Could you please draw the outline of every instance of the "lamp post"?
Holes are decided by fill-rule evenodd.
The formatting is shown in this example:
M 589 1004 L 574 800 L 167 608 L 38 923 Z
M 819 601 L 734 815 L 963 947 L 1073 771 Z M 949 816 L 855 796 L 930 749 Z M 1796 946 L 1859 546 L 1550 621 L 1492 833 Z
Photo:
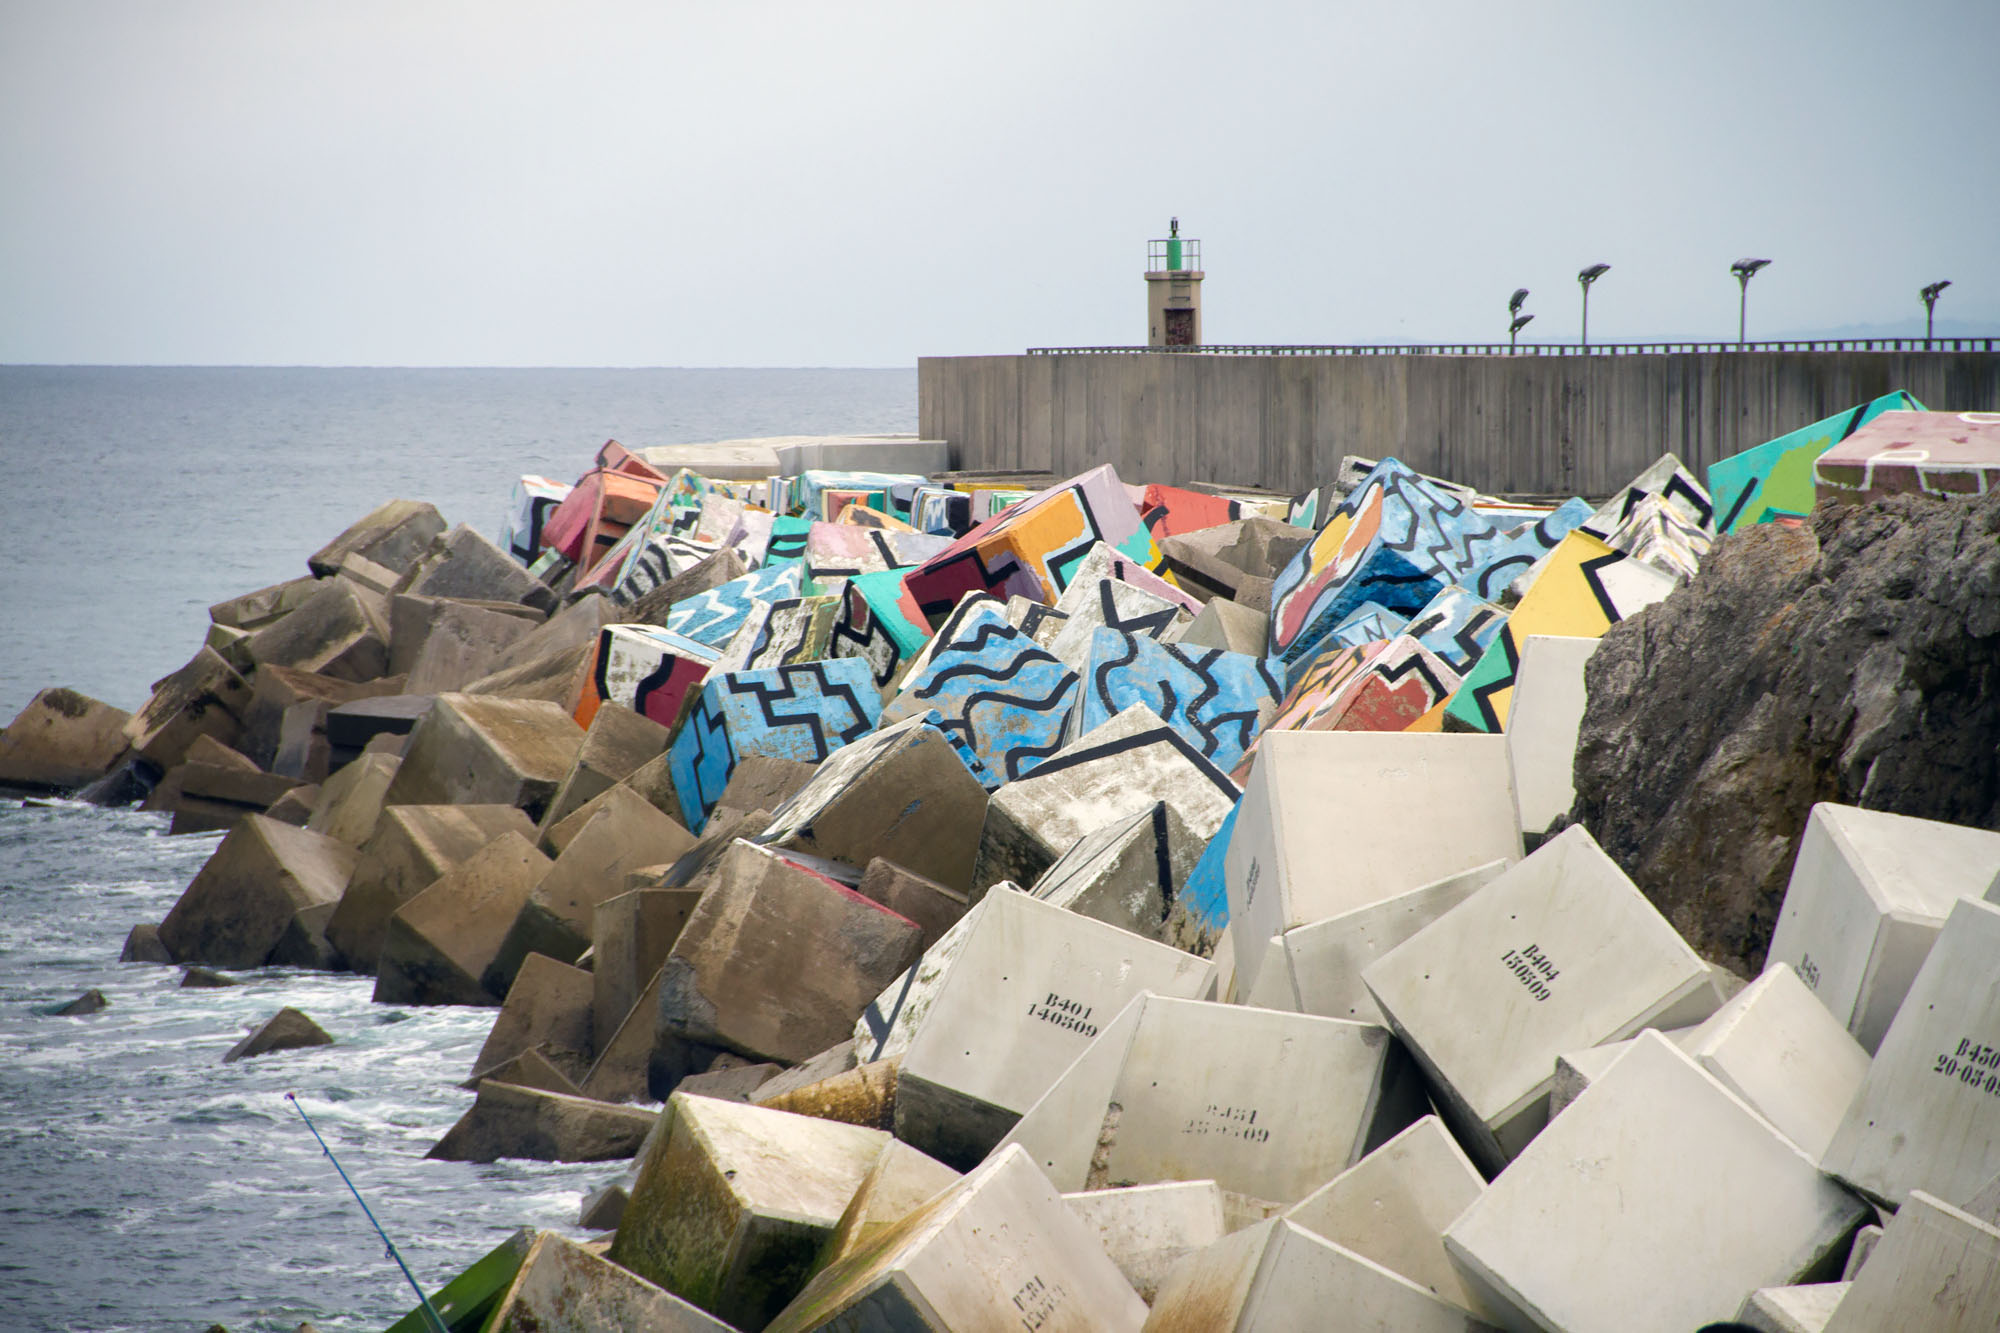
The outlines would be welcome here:
M 1508 304 L 1510 316 L 1510 356 L 1515 350 L 1519 331 L 1532 321 L 1533 315 L 1520 315 L 1520 309 L 1530 293 L 1527 288 L 1520 288 L 1515 290 Z
M 1580 341 L 1583 348 L 1588 348 L 1588 296 L 1591 285 L 1611 268 L 1607 263 L 1596 263 L 1580 271 L 1577 277 L 1582 289 L 1582 319 Z
M 1772 261 L 1768 259 L 1754 258 L 1742 258 L 1731 265 L 1731 272 L 1737 276 L 1741 290 L 1741 296 L 1739 310 L 1739 347 L 1744 346 L 1747 321 L 1747 285 L 1751 277 Z
M 1951 285 L 1950 280 L 1941 280 L 1923 287 L 1919 292 L 1926 308 L 1926 350 L 1930 350 L 1932 342 L 1934 307 L 1939 295 L 1943 289 Z

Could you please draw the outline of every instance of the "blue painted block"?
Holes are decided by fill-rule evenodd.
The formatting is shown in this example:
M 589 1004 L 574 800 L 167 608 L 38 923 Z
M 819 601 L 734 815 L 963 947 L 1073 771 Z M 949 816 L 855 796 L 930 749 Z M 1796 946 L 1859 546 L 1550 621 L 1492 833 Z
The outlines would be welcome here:
M 740 759 L 754 755 L 817 763 L 839 748 L 871 733 L 880 719 L 881 703 L 865 662 L 852 657 L 720 675 L 706 682 L 669 751 L 669 766 L 688 829 L 701 831 Z
M 1500 532 L 1479 549 L 1478 567 L 1461 582 L 1476 596 L 1487 601 L 1496 601 L 1510 584 L 1550 552 L 1569 533 L 1590 519 L 1594 511 L 1587 501 L 1573 496 L 1543 518 Z
M 1453 585 L 1447 588 L 1410 619 L 1404 631 L 1462 677 L 1500 634 L 1508 614 L 1503 608 L 1481 599 L 1463 586 Z
M 922 712 L 935 712 L 934 723 L 977 760 L 968 764 L 991 789 L 1026 774 L 1060 748 L 1079 689 L 1078 675 L 1026 634 L 1008 624 L 1003 603 L 980 596 L 961 603 L 935 635 L 928 660 L 915 670 L 888 711 L 891 721 Z
M 1229 905 L 1224 870 L 1227 853 L 1241 805 L 1240 801 L 1226 817 L 1187 879 L 1176 902 L 1176 914 L 1185 916 L 1191 925 L 1214 938 L 1228 925 Z
M 1409 618 L 1373 602 L 1365 602 L 1355 608 L 1333 628 L 1321 645 L 1321 653 L 1338 648 L 1358 647 L 1366 643 L 1390 639 L 1401 633 Z
M 1283 685 L 1268 659 L 1217 649 L 1187 648 L 1101 627 L 1092 636 L 1080 707 L 1079 733 L 1087 733 L 1122 712 L 1141 705 L 1152 710 L 1226 773 L 1240 762 L 1283 694 Z
M 668 616 L 665 629 L 721 650 L 748 619 L 753 600 L 770 603 L 802 597 L 804 570 L 802 563 L 794 562 L 776 566 L 768 566 L 675 604 Z

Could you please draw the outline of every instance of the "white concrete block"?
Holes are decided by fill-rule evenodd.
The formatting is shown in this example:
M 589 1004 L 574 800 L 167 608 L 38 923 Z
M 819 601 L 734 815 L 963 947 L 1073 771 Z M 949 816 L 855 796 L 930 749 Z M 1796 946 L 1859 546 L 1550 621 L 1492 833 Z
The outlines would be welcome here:
M 1160 1333 L 1200 1330 L 1204 1333 L 1261 1333 L 1266 1330 L 1348 1329 L 1404 1333 L 1475 1333 L 1490 1326 L 1373 1261 L 1283 1218 L 1275 1218 L 1233 1234 L 1177 1267 L 1162 1287 L 1145 1328 Z
M 1857 1276 L 1879 1242 L 1884 1231 L 1880 1225 L 1868 1224 L 1859 1228 L 1854 1238 L 1842 1275 L 1842 1281 L 1852 1282 Z
M 1515 789 L 1520 826 L 1524 834 L 1539 834 L 1574 804 L 1573 765 L 1578 733 L 1585 706 L 1584 668 L 1601 639 L 1531 635 L 1522 642 L 1505 735 Z
M 1285 936 L 1274 934 L 1264 947 L 1264 958 L 1255 973 L 1256 981 L 1246 995 L 1231 998 L 1229 1002 L 1286 1012 L 1301 1012 L 1297 989 L 1294 983 L 1290 962 L 1285 953 Z
M 1437 1117 L 1427 1115 L 1283 1213 L 1287 1219 L 1398 1274 L 1445 1301 L 1488 1320 L 1496 1318 L 1450 1260 L 1443 1246 L 1443 1231 L 1484 1193 L 1485 1181 Z
M 1734 1316 L 1749 1290 L 1815 1279 L 1831 1267 L 1868 1207 L 1817 1171 L 1810 1159 L 1664 1037 L 1649 1031 L 1527 1148 L 1445 1232 L 1446 1249 L 1493 1308 L 1512 1307 L 1508 1327 L 1578 1333 L 1681 1333 Z
M 1362 970 L 1502 874 L 1510 863 L 1496 860 L 1367 906 L 1287 931 L 1282 938 L 1287 971 L 1298 1011 L 1368 1023 L 1386 1022 L 1361 979 Z
M 1222 1192 L 1212 1180 L 1174 1182 L 1064 1194 L 1064 1199 L 1085 1225 L 1097 1234 L 1106 1251 L 1142 1299 L 1150 1305 L 1167 1274 L 1180 1260 L 1222 1239 L 1226 1232 Z
M 854 1033 L 856 1058 L 865 1063 L 903 1056 L 984 906 L 984 898 L 934 942 L 918 962 L 881 993 L 856 1022 Z M 1019 893 L 1020 889 L 1010 881 L 993 887 Z
M 1022 1152 L 1011 1150 L 998 1153 L 957 1184 L 884 1233 L 874 1245 L 822 1271 L 768 1327 L 768 1333 L 801 1333 L 818 1328 L 895 1330 L 900 1333 L 924 1333 L 982 1329 L 1031 1329 L 1038 1333 L 1093 1333 L 1141 1328 L 1147 1309 L 1094 1235 Z
M 1694 1030 L 1681 1046 L 1711 1074 L 1759 1112 L 1816 1161 L 1823 1154 L 1845 1112 L 1868 1074 L 1869 1055 L 1825 1008 L 1786 963 L 1776 963 Z
M 1850 1285 L 1845 1282 L 1823 1283 L 1763 1288 L 1751 1293 L 1737 1317 L 1739 1323 L 1759 1333 L 1822 1333 Z
M 1061 1189 L 1092 1189 L 1182 1179 L 1212 1179 L 1223 1189 L 1277 1202 L 1294 1201 L 1331 1178 L 1426 1111 L 1419 1077 L 1384 1028 L 1310 1016 L 1147 994 L 1121 1013 L 1022 1116 L 1002 1142 L 1022 1145 Z
M 1181 998 L 1202 995 L 1212 984 L 1212 965 L 1206 960 L 1003 888 L 987 894 L 922 1016 L 900 1068 L 896 1106 L 896 1136 L 959 1170 L 978 1162 L 1132 999 L 1146 989 Z
M 1232 931 L 1238 942 L 1239 991 L 1247 993 L 1269 936 L 1372 904 L 1494 860 L 1519 861 L 1522 847 L 1503 735 L 1274 731 L 1262 736 L 1224 865 Z
M 1981 897 L 2000 871 L 2000 833 L 1827 803 L 1814 805 L 1801 841 L 1766 961 L 1787 963 L 1872 1055 L 1877 1048 L 1954 902 L 1961 897 Z
M 1205 849 L 1206 839 L 1195 837 L 1174 807 L 1163 801 L 1082 837 L 1037 879 L 1032 890 L 1038 899 L 1151 938 L 1162 938 L 1169 910 Z
M 2000 1229 L 1921 1190 L 1914 1192 L 1884 1228 L 1882 1238 L 1825 1327 L 1825 1333 L 1881 1333 L 1886 1330 L 1932 1333 L 1989 1333 L 2000 1326 Z
M 1821 1160 L 1822 1168 L 1872 1197 L 1897 1205 L 1918 1189 L 1946 1199 L 1969 1199 L 2000 1170 L 2000 967 L 2000 908 L 1972 898 L 1954 903 L 1943 928 L 1885 1036 L 1864 1081 Z
M 1489 1172 L 1499 1171 L 1547 1122 L 1555 1063 L 1561 1054 L 1633 1035 L 1646 1026 L 1674 1026 L 1708 1016 L 1719 1003 L 1707 967 L 1580 825 L 1569 829 L 1365 969 L 1362 978 L 1387 1019 L 1425 1067 L 1442 1110 L 1476 1161 Z

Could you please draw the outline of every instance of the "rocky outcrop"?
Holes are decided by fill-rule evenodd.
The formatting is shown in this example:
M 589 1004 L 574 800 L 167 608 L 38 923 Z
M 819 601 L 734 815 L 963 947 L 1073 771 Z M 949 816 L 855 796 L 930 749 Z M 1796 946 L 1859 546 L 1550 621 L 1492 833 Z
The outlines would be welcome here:
M 1750 977 L 1760 971 L 1809 809 L 1821 800 L 1983 828 L 2000 823 L 2000 493 L 1971 500 L 1900 496 L 1857 507 L 1822 507 L 1805 526 L 1760 525 L 1718 542 L 1692 584 L 1607 632 L 1587 669 L 1588 702 L 1575 760 L 1576 805 L 1572 811 L 1698 951 Z

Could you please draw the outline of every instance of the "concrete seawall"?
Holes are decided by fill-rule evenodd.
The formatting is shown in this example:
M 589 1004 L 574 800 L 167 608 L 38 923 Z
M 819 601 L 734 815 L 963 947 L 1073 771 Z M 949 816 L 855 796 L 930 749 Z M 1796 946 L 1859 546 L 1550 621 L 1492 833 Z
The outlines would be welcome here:
M 1398 457 L 1415 468 L 1494 491 L 1607 494 L 1668 450 L 1698 471 L 1718 459 L 1899 387 L 1935 410 L 2000 410 L 2000 352 L 1746 351 L 1564 356 L 1063 354 L 919 358 L 920 432 L 955 444 L 961 469 L 1043 468 L 1065 476 L 1108 461 L 1125 477 L 1254 484 L 1296 492 L 1327 479 L 1343 453 Z

